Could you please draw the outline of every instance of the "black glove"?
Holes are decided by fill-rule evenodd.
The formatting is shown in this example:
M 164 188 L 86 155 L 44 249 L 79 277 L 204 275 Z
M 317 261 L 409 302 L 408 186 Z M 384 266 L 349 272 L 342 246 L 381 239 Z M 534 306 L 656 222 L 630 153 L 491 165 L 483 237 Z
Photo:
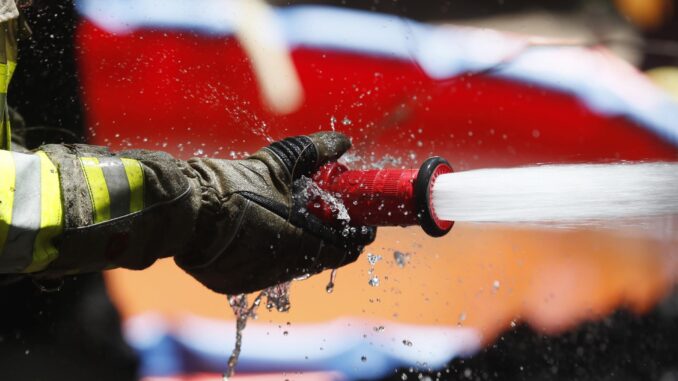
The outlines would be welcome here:
M 195 230 L 195 237 L 187 251 L 175 256 L 176 263 L 208 288 L 220 293 L 235 294 L 255 291 L 308 274 L 314 274 L 329 268 L 335 268 L 354 262 L 365 246 L 374 240 L 377 229 L 373 227 L 348 228 L 341 220 L 327 223 L 308 213 L 305 205 L 293 196 L 293 182 L 303 176 L 309 176 L 327 162 L 338 159 L 351 145 L 347 137 L 338 133 L 317 133 L 312 135 L 289 138 L 272 144 L 244 160 L 190 159 L 188 163 L 192 186 L 202 194 Z

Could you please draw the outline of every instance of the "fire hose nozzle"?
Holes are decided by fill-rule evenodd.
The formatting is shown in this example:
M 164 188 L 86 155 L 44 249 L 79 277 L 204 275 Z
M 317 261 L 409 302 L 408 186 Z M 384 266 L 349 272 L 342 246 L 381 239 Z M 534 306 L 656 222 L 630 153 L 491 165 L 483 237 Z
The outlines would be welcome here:
M 439 175 L 454 172 L 447 160 L 440 157 L 431 157 L 425 161 L 419 169 L 396 169 L 350 170 L 344 165 L 337 163 L 331 163 L 323 167 L 314 175 L 313 179 L 320 189 L 341 200 L 350 218 L 349 224 L 355 226 L 404 226 L 419 225 L 431 237 L 441 237 L 451 230 L 454 222 L 442 220 L 437 217 L 433 208 L 431 193 L 435 180 Z M 308 208 L 310 212 L 326 221 L 335 221 L 337 216 L 336 208 L 332 208 L 319 196 L 309 201 Z

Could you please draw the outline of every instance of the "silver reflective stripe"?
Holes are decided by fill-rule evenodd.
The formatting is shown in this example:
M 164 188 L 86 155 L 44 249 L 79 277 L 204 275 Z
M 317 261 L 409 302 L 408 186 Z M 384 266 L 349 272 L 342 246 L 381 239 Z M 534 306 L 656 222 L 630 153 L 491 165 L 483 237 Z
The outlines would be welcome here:
M 7 128 L 6 123 L 9 123 L 9 118 L 7 100 L 7 93 L 0 93 L 0 149 L 8 150 L 12 147 L 4 145 L 8 144 L 11 140 L 11 136 L 4 136 L 7 135 L 11 135 L 11 132 L 9 128 Z
M 12 152 L 16 171 L 16 181 L 11 223 L 9 227 L 7 239 L 3 253 L 0 257 L 0 268 L 5 269 L 9 272 L 21 272 L 32 263 L 34 240 L 40 228 L 41 218 L 41 171 L 40 158 L 36 155 L 29 155 Z
M 114 218 L 126 215 L 130 213 L 130 198 L 131 196 L 129 182 L 124 167 L 123 162 L 118 158 L 99 158 L 99 166 L 101 167 L 109 194 L 110 204 L 110 217 Z

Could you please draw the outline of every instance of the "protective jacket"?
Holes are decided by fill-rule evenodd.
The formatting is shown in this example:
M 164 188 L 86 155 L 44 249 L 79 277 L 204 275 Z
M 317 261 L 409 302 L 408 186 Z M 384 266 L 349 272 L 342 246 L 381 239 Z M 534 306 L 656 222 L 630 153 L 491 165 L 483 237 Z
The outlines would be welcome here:
M 0 0 L 0 148 L 9 149 L 11 138 L 7 100 L 7 94 L 8 86 L 17 64 L 17 38 L 20 32 L 27 30 L 27 26 L 19 19 L 19 13 L 13 0 Z

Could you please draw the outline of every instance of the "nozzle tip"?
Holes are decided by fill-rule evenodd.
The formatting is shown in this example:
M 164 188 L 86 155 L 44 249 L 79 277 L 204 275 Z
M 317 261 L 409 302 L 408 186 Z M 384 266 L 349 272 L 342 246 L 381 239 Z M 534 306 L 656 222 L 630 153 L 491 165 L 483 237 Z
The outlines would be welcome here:
M 450 231 L 454 223 L 453 221 L 447 221 L 439 219 L 436 215 L 433 206 L 431 196 L 432 188 L 436 178 L 442 174 L 454 172 L 451 166 L 444 158 L 435 156 L 426 160 L 421 167 L 417 175 L 414 185 L 415 198 L 419 215 L 419 221 L 421 226 L 426 233 L 433 237 L 442 237 Z

